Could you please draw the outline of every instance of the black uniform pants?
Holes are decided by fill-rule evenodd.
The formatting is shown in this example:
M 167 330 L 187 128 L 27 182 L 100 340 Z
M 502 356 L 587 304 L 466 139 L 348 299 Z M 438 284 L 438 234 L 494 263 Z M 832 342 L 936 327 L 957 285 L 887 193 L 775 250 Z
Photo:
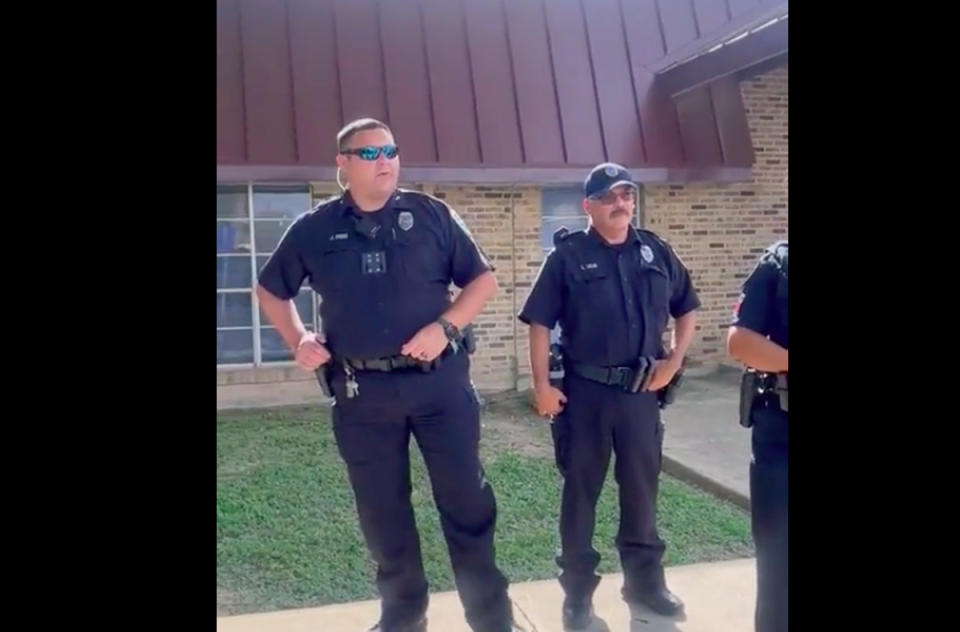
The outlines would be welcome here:
M 616 454 L 614 474 L 619 488 L 620 522 L 616 543 L 625 577 L 624 596 L 662 588 L 664 581 L 662 563 L 664 545 L 655 526 L 659 477 L 662 463 L 663 430 L 656 395 L 652 393 L 627 393 L 618 387 L 599 384 L 569 373 L 563 384 L 568 403 L 552 425 L 557 464 L 563 478 L 560 524 L 561 554 L 556 561 L 562 570 L 559 580 L 566 594 L 575 599 L 590 597 L 601 580 L 595 572 L 601 557 L 593 546 L 597 503 L 606 477 L 612 452 Z
M 409 450 L 410 437 L 414 437 L 424 458 L 467 621 L 475 632 L 509 632 L 512 619 L 506 580 L 495 564 L 494 535 L 497 512 L 494 494 L 483 473 L 478 454 L 480 426 L 478 401 L 464 366 L 445 366 L 434 372 L 357 373 L 358 397 L 346 399 L 343 375 L 335 376 L 332 385 L 334 391 L 333 426 L 339 451 L 346 464 L 366 545 L 377 566 L 377 583 L 382 600 L 382 622 L 386 632 L 394 625 L 411 622 L 427 611 L 428 587 L 422 563 L 419 536 L 412 507 Z
M 755 613 L 755 632 L 788 632 L 788 441 L 787 414 L 770 402 L 754 410 L 752 436 L 753 458 L 750 467 L 751 516 L 757 563 L 757 599 Z

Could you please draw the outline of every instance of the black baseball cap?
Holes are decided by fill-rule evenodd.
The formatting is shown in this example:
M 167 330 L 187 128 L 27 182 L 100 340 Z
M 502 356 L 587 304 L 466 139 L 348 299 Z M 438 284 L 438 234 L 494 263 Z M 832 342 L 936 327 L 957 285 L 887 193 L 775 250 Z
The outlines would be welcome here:
M 627 185 L 637 189 L 637 185 L 630 174 L 621 165 L 614 163 L 603 163 L 593 168 L 584 183 L 584 197 L 589 198 L 596 198 L 604 195 L 617 186 Z

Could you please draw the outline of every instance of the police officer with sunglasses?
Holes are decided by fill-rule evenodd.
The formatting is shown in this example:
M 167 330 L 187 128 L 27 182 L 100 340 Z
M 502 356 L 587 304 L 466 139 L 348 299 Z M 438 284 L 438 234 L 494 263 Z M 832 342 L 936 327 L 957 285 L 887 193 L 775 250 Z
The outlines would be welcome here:
M 258 296 L 266 316 L 291 347 L 301 368 L 318 372 L 318 379 L 333 397 L 333 432 L 352 486 L 363 536 L 377 567 L 377 583 L 382 600 L 380 620 L 372 632 L 424 632 L 429 594 L 412 507 L 409 446 L 411 436 L 416 440 L 427 467 L 466 618 L 474 632 L 515 632 L 507 581 L 495 563 L 494 538 L 497 509 L 494 494 L 479 459 L 480 414 L 478 400 L 469 375 L 471 339 L 463 333 L 498 289 L 492 266 L 453 209 L 443 201 L 420 192 L 398 189 L 399 162 L 397 145 L 388 126 L 372 118 L 351 122 L 338 135 L 337 176 L 345 193 L 303 214 L 292 224 L 259 275 Z M 320 297 L 323 334 L 312 334 L 304 327 L 292 302 L 305 278 Z M 451 301 L 451 282 L 463 290 Z
M 561 227 L 554 236 L 555 247 L 547 256 L 518 319 L 530 326 L 530 360 L 538 413 L 551 418 L 557 464 L 564 479 L 560 512 L 561 551 L 557 561 L 561 569 L 559 581 L 565 593 L 562 615 L 566 629 L 585 630 L 593 621 L 592 597 L 601 579 L 595 572 L 601 558 L 593 546 L 596 507 L 614 451 L 616 455 L 615 477 L 620 491 L 620 524 L 616 542 L 624 575 L 623 598 L 667 616 L 679 614 L 684 604 L 666 588 L 662 558 L 664 547 L 657 530 L 656 515 L 663 435 L 660 412 L 661 396 L 675 381 L 695 332 L 694 314 L 700 303 L 689 274 L 670 246 L 650 231 L 636 229 L 632 224 L 639 189 L 630 175 L 621 165 L 606 163 L 594 167 L 585 181 L 583 207 L 589 218 L 589 229 L 572 233 Z M 559 323 L 563 380 L 551 380 L 551 330 Z M 673 342 L 668 352 L 662 342 L 670 316 L 676 319 Z

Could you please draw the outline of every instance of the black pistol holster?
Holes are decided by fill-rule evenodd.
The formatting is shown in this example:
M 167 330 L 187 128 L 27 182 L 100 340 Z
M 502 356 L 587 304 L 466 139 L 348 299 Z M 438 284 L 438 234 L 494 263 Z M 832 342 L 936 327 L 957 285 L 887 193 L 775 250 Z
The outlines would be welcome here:
M 315 375 L 321 390 L 326 397 L 332 397 L 333 395 L 329 380 L 329 368 L 332 362 L 329 362 L 315 369 Z
M 562 389 L 565 373 L 563 363 L 562 349 L 559 344 L 554 343 L 550 345 L 549 363 L 548 367 L 549 373 L 549 384 L 555 388 Z
M 685 375 L 685 370 L 688 363 L 685 357 L 681 363 L 681 367 L 666 386 L 658 392 L 659 409 L 664 409 L 675 402 L 679 390 L 683 383 Z
M 788 409 L 788 383 L 786 374 L 774 374 L 759 372 L 752 369 L 746 369 L 743 374 L 741 380 L 739 414 L 739 424 L 745 428 L 753 427 L 752 413 L 759 397 L 765 395 L 776 395 L 780 409 L 787 413 Z
M 752 369 L 747 368 L 743 373 L 741 378 L 739 408 L 739 422 L 742 427 L 747 428 L 751 428 L 753 424 L 752 413 L 756 400 L 762 392 L 762 388 L 763 378 L 759 373 Z
M 476 339 L 473 324 L 471 323 L 464 328 L 461 333 L 461 339 L 460 343 L 469 355 L 473 355 L 477 349 Z
M 784 412 L 788 412 L 788 378 L 787 374 L 778 374 L 776 378 L 776 384 L 774 388 L 778 396 L 781 408 Z

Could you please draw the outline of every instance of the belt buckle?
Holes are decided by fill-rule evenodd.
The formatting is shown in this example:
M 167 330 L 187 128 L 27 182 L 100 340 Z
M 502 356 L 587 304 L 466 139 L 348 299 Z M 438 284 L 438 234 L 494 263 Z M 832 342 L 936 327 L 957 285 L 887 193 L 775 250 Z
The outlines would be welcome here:
M 614 384 L 625 388 L 630 386 L 631 376 L 631 372 L 629 369 L 622 367 L 615 367 L 610 369 L 611 375 L 615 380 Z

